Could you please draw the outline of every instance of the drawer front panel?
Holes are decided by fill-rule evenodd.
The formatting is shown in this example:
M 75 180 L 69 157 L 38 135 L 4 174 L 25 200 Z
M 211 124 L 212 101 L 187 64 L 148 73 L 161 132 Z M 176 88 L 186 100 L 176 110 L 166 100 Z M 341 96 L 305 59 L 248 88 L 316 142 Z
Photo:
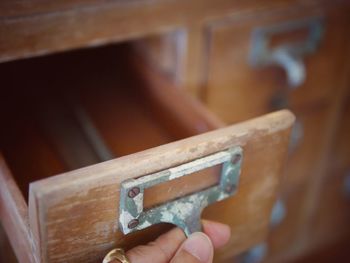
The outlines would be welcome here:
M 279 184 L 279 178 L 286 155 L 289 135 L 289 129 L 293 121 L 293 116 L 288 112 L 283 111 L 243 123 L 179 141 L 89 167 L 39 181 L 31 184 L 29 204 L 31 226 L 38 226 L 34 234 L 37 238 L 37 247 L 41 247 L 41 257 L 43 262 L 99 262 L 107 251 L 116 246 L 122 246 L 126 248 L 149 241 L 169 227 L 161 225 L 125 237 L 118 229 L 118 220 L 120 183 L 127 179 L 139 177 L 172 167 L 236 146 L 242 146 L 244 156 L 238 192 L 234 196 L 207 208 L 204 212 L 204 217 L 217 220 L 229 224 L 233 232 L 232 237 L 227 247 L 219 252 L 217 256 L 219 260 L 228 259 L 239 253 L 260 242 L 265 238 L 272 206 L 275 200 L 276 191 Z M 211 180 L 211 174 L 204 174 L 202 180 Z
M 254 117 L 270 111 L 275 108 L 291 106 L 305 106 L 306 104 L 323 101 L 327 101 L 340 86 L 343 65 L 345 60 L 344 56 L 347 45 L 347 15 L 338 11 L 320 12 L 300 10 L 294 11 L 287 12 L 263 13 L 252 16 L 232 16 L 209 25 L 206 31 L 206 36 L 208 40 L 207 79 L 203 95 L 210 109 L 228 123 L 235 122 Z M 310 23 L 316 18 L 321 21 L 322 35 L 313 52 L 300 56 L 301 63 L 305 68 L 306 80 L 296 87 L 290 87 L 287 82 L 286 71 L 280 66 L 275 64 L 257 67 L 251 64 L 250 57 L 255 44 L 254 34 L 258 30 L 273 31 L 275 27 L 282 27 L 269 38 L 270 42 L 269 50 L 277 49 L 283 46 L 294 45 L 299 42 L 304 43 L 309 35 L 309 31 L 305 32 L 307 26 L 291 30 L 289 26 L 298 23 Z
M 349 122 L 350 114 L 350 95 L 348 94 L 340 119 L 338 124 L 335 141 L 333 158 L 332 161 L 332 169 L 337 170 L 341 170 L 343 171 L 350 168 L 350 120 Z M 332 177 L 332 172 L 328 174 Z M 347 90 L 350 91 L 350 88 Z
M 300 123 L 302 135 L 294 147 L 290 147 L 289 153 L 283 176 L 279 195 L 285 207 L 285 216 L 279 224 L 271 229 L 268 240 L 268 254 L 263 262 L 278 262 L 296 259 L 311 248 L 314 244 L 308 243 L 309 234 L 305 230 L 310 224 L 310 218 L 304 215 L 309 214 L 308 207 L 309 200 L 312 190 L 313 184 L 317 183 L 322 179 L 319 173 L 319 167 L 322 161 L 326 146 L 328 143 L 327 131 L 329 126 L 332 121 L 332 109 L 331 105 L 320 105 L 314 108 L 304 109 L 296 113 L 298 117 L 296 122 Z
M 304 219 L 305 206 L 304 205 L 307 199 L 308 184 L 304 184 L 294 191 L 286 192 L 280 197 L 285 206 L 285 216 L 278 226 L 272 227 L 267 240 L 268 246 L 268 254 L 264 260 L 264 262 L 284 262 L 297 257 L 301 254 L 304 236 L 300 229 L 305 224 Z
M 328 138 L 327 130 L 332 120 L 331 115 L 332 108 L 331 105 L 318 105 L 317 107 L 304 110 L 296 111 L 297 118 L 296 123 L 297 125 L 293 128 L 298 128 L 296 139 L 294 139 L 294 145 L 290 145 L 288 158 L 285 169 L 285 173 L 283 179 L 282 191 L 293 191 L 300 186 L 308 183 L 318 177 L 317 176 L 316 171 L 321 161 Z
M 322 193 L 319 200 L 317 211 L 312 220 L 310 240 L 315 247 L 320 247 L 333 244 L 340 240 L 343 240 L 350 235 L 349 227 L 350 217 L 350 168 L 346 171 L 337 171 L 333 170 L 332 177 L 329 177 L 324 180 L 322 188 Z

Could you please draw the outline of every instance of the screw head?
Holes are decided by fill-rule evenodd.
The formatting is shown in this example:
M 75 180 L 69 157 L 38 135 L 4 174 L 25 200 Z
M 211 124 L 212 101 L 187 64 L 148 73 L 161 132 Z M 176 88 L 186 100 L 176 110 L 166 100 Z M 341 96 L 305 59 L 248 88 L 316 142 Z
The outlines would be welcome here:
M 241 159 L 243 157 L 239 154 L 235 154 L 232 159 L 232 164 L 237 164 Z
M 135 228 L 139 223 L 139 220 L 137 219 L 132 219 L 128 224 L 128 228 L 131 229 Z
M 137 196 L 140 192 L 140 188 L 138 187 L 133 187 L 133 188 L 129 190 L 128 195 L 128 197 L 133 198 Z
M 229 194 L 233 192 L 236 188 L 236 186 L 234 185 L 227 185 L 225 188 L 225 192 Z

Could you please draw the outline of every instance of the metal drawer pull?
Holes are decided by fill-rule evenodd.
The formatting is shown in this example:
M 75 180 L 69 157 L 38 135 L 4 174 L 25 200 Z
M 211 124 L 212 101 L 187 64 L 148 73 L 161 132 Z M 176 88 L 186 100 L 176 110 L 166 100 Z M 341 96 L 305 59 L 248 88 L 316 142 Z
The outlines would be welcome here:
M 304 81 L 306 77 L 306 72 L 303 60 L 304 56 L 314 53 L 318 46 L 323 34 L 323 19 L 318 17 L 314 18 L 289 22 L 267 27 L 258 28 L 253 31 L 252 38 L 252 45 L 249 60 L 250 64 L 255 67 L 263 67 L 271 65 L 281 66 L 286 72 L 288 85 L 293 88 L 300 86 Z M 270 47 L 270 44 L 272 37 L 282 33 L 292 32 L 301 29 L 308 29 L 308 34 L 305 40 L 290 43 L 286 43 L 276 47 Z
M 276 227 L 281 224 L 284 219 L 286 215 L 286 207 L 284 202 L 282 199 L 278 199 L 275 203 L 272 210 L 270 220 L 270 226 L 273 227 L 271 228 Z
M 135 179 L 126 180 L 121 184 L 120 199 L 119 223 L 121 231 L 126 234 L 143 229 L 155 224 L 163 222 L 173 224 L 181 228 L 187 236 L 194 232 L 201 231 L 200 215 L 203 209 L 210 204 L 227 198 L 233 195 L 236 191 L 238 184 L 242 160 L 242 147 L 234 147 L 234 148 L 204 157 L 185 164 Z M 220 180 L 218 184 L 195 193 L 190 194 L 149 209 L 144 211 L 143 202 L 145 189 L 210 167 L 214 166 L 222 163 Z
M 239 256 L 237 262 L 242 263 L 261 263 L 264 259 L 265 258 L 268 251 L 268 248 L 266 243 L 261 243 L 253 247 Z
M 302 143 L 304 136 L 305 131 L 304 130 L 305 128 L 303 122 L 299 119 L 297 118 L 292 128 L 290 136 L 290 141 L 288 149 L 290 154 L 295 152 Z

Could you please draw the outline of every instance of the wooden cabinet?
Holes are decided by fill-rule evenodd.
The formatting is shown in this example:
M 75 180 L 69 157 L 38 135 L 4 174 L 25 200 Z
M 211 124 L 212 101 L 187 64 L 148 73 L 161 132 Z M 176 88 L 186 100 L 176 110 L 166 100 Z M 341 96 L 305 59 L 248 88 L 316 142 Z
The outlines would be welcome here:
M 243 146 L 245 156 L 239 191 L 234 197 L 207 208 L 202 216 L 230 224 L 233 234 L 228 246 L 217 252 L 217 262 L 229 262 L 232 258 L 265 241 L 268 249 L 263 262 L 280 262 L 291 261 L 324 245 L 322 239 L 336 240 L 348 217 L 344 210 L 347 204 L 339 190 L 348 168 L 348 106 L 350 34 L 349 7 L 347 1 L 297 1 L 293 0 L 245 1 L 208 0 L 174 1 L 110 1 L 81 0 L 50 3 L 41 1 L 3 1 L 0 5 L 0 70 L 2 91 L 0 114 L 4 129 L 0 129 L 1 173 L 1 221 L 20 262 L 99 262 L 106 251 L 118 244 L 128 248 L 151 240 L 170 226 L 161 225 L 124 237 L 118 230 L 119 187 L 123 181 L 180 165 L 237 145 Z M 171 187 L 159 187 L 144 201 L 148 204 L 162 202 L 215 184 L 218 180 L 218 170 L 203 171 L 201 180 L 193 175 Z M 269 229 L 270 213 L 277 196 L 285 205 L 286 214 L 280 224 Z M 294 118 L 289 112 L 283 111 L 262 117 L 258 117 L 286 107 L 296 114 L 296 121 L 289 140 L 289 130 Z M 254 55 L 258 43 L 265 48 L 257 64 Z
M 203 97 L 210 109 L 228 122 L 232 123 L 268 112 L 278 107 L 285 107 L 289 106 L 293 109 L 304 108 L 316 103 L 327 103 L 334 93 L 341 85 L 341 75 L 344 74 L 343 67 L 346 60 L 343 54 L 346 54 L 348 37 L 347 33 L 348 27 L 346 21 L 347 13 L 339 10 L 332 12 L 323 12 L 307 11 L 301 7 L 290 10 L 267 11 L 250 14 L 245 16 L 240 14 L 230 16 L 212 23 L 206 29 L 206 34 L 208 41 L 207 66 L 205 70 L 207 74 L 207 79 L 203 91 Z M 274 65 L 257 68 L 249 61 L 256 42 L 253 37 L 254 33 L 259 29 L 270 30 L 277 26 L 280 31 L 269 36 L 271 48 L 299 42 L 306 42 L 306 35 L 312 33 L 299 31 L 308 29 L 307 24 L 316 17 L 320 19 L 320 24 L 324 31 L 317 47 L 313 53 L 300 56 L 305 64 L 306 80 L 297 87 L 288 87 L 285 70 L 280 66 Z M 303 25 L 291 31 L 290 25 L 299 21 Z
M 263 260 L 263 262 L 282 262 L 294 257 L 297 254 L 301 254 L 303 242 L 303 237 L 300 232 L 305 224 L 304 217 L 304 204 L 307 199 L 307 185 L 302 185 L 292 191 L 284 191 L 280 199 L 286 210 L 282 220 L 278 225 L 271 227 L 269 236 L 267 240 L 267 255 Z
M 294 132 L 295 136 L 290 144 L 290 148 L 284 176 L 281 192 L 285 191 L 287 192 L 292 191 L 300 187 L 300 186 L 308 184 L 313 178 L 323 154 L 324 144 L 328 139 L 327 128 L 330 122 L 332 107 L 329 105 L 317 105 L 313 108 L 300 111 L 293 111 L 298 115 L 298 120 Z
M 325 247 L 338 241 L 339 240 L 345 240 L 349 235 L 349 230 L 347 226 L 350 219 L 350 202 L 348 185 L 349 183 L 349 173 L 338 174 L 335 172 L 331 172 L 333 173 L 332 177 L 329 177 L 324 181 L 317 211 L 313 219 L 313 226 L 311 238 L 313 242 L 312 245 L 317 248 L 317 246 L 321 247 Z
M 349 120 L 350 108 L 350 96 L 348 91 L 345 98 L 345 102 L 339 113 L 339 122 L 336 128 L 336 138 L 334 144 L 332 148 L 332 164 L 331 169 L 328 173 L 330 177 L 334 177 L 332 171 L 339 171 L 344 174 L 350 165 L 350 140 L 349 136 L 350 132 L 350 124 Z
M 206 24 L 204 33 L 206 51 L 203 70 L 204 82 L 199 93 L 210 109 L 228 123 L 234 123 L 280 108 L 288 107 L 297 115 L 296 123 L 292 132 L 290 150 L 280 191 L 280 197 L 285 205 L 286 214 L 282 223 L 272 229 L 267 243 L 268 253 L 263 262 L 283 262 L 292 260 L 317 247 L 309 238 L 308 230 L 312 228 L 312 219 L 318 214 L 319 220 L 323 219 L 333 226 L 333 232 L 340 232 L 344 226 L 327 220 L 316 207 L 320 206 L 323 211 L 329 211 L 325 207 L 326 200 L 323 194 L 328 185 L 323 178 L 336 170 L 327 171 L 333 166 L 330 157 L 336 164 L 347 158 L 346 147 L 349 136 L 346 127 L 348 121 L 343 118 L 339 136 L 344 138 L 338 145 L 339 157 L 333 159 L 330 146 L 337 136 L 334 132 L 347 88 L 347 75 L 349 44 L 349 25 L 348 8 L 307 8 L 295 5 L 286 9 L 280 8 L 264 10 L 244 14 L 234 13 Z M 298 57 L 298 62 L 304 66 L 305 80 L 295 87 L 288 82 L 289 71 L 285 66 L 275 62 L 267 65 L 258 66 L 252 62 L 252 57 L 258 46 L 259 37 L 263 36 L 264 44 L 271 55 L 275 51 L 292 47 L 297 43 L 301 46 L 311 39 L 315 30 L 311 25 L 315 20 L 323 30 L 316 48 L 311 52 Z M 327 195 L 330 199 L 337 199 L 335 190 Z M 334 213 L 342 213 L 342 207 L 334 207 Z M 329 215 L 329 219 L 337 220 L 335 216 Z M 325 222 L 324 229 L 331 229 Z M 296 57 L 292 56 L 288 63 L 292 61 Z
M 346 97 L 344 106 L 340 112 L 340 116 L 336 131 L 336 137 L 332 147 L 331 164 L 327 171 L 326 177 L 323 179 L 319 202 L 316 213 L 312 219 L 313 221 L 313 225 L 310 238 L 315 247 L 318 245 L 323 247 L 341 240 L 348 238 L 349 234 L 347 225 L 350 218 L 350 198 L 349 194 L 350 176 L 350 161 L 348 152 L 349 150 L 350 139 L 349 134 L 349 125 L 350 103 L 349 96 Z
M 119 215 L 120 185 L 124 180 L 140 177 L 191 162 L 238 145 L 243 147 L 244 159 L 239 190 L 235 196 L 207 208 L 202 216 L 228 223 L 235 233 L 226 248 L 217 253 L 218 260 L 228 259 L 262 241 L 267 233 L 271 209 L 275 198 L 288 145 L 289 131 L 294 119 L 293 115 L 287 111 L 282 111 L 227 128 L 200 103 L 172 85 L 168 80 L 150 67 L 124 45 L 109 47 L 2 64 L 2 78 L 8 88 L 4 93 L 1 114 L 4 126 L 1 132 L 1 144 L 3 155 L 1 163 L 1 219 L 16 254 L 21 262 L 100 262 L 106 252 L 116 246 L 128 248 L 151 240 L 170 227 L 165 225 L 157 226 L 125 237 L 118 228 Z M 192 175 L 164 186 L 157 186 L 145 196 L 145 206 L 163 202 L 206 188 L 218 182 L 218 174 L 213 170 L 196 177 Z M 15 104 L 19 105 L 15 111 L 10 106 Z

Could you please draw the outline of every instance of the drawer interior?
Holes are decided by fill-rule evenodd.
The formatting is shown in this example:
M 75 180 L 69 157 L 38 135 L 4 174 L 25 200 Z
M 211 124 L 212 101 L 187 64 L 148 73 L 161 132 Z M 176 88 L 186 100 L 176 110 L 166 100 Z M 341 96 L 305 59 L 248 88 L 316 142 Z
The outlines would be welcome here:
M 33 181 L 64 172 L 154 147 L 220 127 L 222 123 L 205 110 L 198 102 L 186 95 L 168 79 L 150 66 L 142 56 L 136 53 L 130 44 L 119 44 L 106 47 L 82 50 L 1 64 L 0 71 L 2 82 L 2 95 L 0 99 L 0 116 L 3 127 L 0 131 L 0 149 L 24 196 L 28 197 L 28 184 Z

